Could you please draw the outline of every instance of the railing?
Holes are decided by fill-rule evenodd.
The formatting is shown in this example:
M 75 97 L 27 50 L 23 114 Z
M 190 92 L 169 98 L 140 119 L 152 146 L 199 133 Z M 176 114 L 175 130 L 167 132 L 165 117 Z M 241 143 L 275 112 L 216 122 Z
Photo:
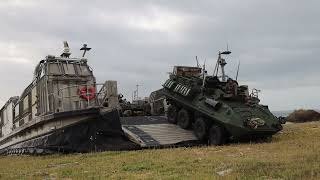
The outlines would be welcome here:
M 49 94 L 49 104 L 51 104 L 51 106 L 50 110 L 56 112 L 61 112 L 70 110 L 74 110 L 85 109 L 93 107 L 101 107 L 106 100 L 107 99 L 106 84 L 98 83 L 92 83 L 90 84 L 81 84 L 73 85 L 62 88 L 61 88 L 55 93 L 53 93 Z M 85 94 L 80 91 L 84 89 L 82 88 L 86 88 Z M 91 89 L 89 88 L 94 88 L 93 92 L 89 90 Z M 83 96 L 89 97 L 88 98 L 84 98 Z M 91 94 L 94 93 L 93 95 Z

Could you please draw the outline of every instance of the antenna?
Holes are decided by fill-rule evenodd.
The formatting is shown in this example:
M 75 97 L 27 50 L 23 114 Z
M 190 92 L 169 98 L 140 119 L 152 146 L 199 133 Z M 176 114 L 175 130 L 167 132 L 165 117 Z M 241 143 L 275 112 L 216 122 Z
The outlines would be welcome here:
M 207 71 L 208 70 L 204 69 L 204 72 L 206 76 L 208 75 Z M 204 62 L 204 67 L 206 67 L 206 58 Z
M 221 72 L 222 76 L 221 75 L 222 81 L 223 82 L 227 81 L 226 80 L 226 76 L 227 77 L 225 73 L 225 69 L 224 68 L 227 63 L 226 62 L 224 58 L 222 58 L 222 55 L 227 55 L 231 54 L 231 51 L 227 50 L 222 52 L 219 51 L 218 57 L 214 71 L 213 77 L 214 76 L 218 76 L 219 67 L 221 68 Z
M 219 62 L 219 61 L 221 55 L 219 51 L 219 56 L 215 66 L 213 76 L 218 76 Z
M 205 80 L 206 76 L 205 78 L 206 69 L 205 64 L 206 66 L 205 62 L 206 64 L 206 58 L 205 61 L 203 65 L 203 69 L 202 76 L 203 79 L 202 84 L 202 91 L 204 88 L 205 84 Z
M 134 100 L 135 92 L 132 92 L 132 103 Z
M 238 77 L 239 72 L 240 64 L 241 61 L 239 59 L 238 67 L 237 68 L 237 72 L 235 80 L 236 78 L 236 82 Z
M 197 55 L 195 58 L 196 58 L 197 66 L 198 67 L 200 67 Z
M 142 86 L 138 84 L 136 85 L 136 89 L 133 93 L 133 100 L 139 100 L 139 93 L 138 95 L 139 91 L 139 86 Z

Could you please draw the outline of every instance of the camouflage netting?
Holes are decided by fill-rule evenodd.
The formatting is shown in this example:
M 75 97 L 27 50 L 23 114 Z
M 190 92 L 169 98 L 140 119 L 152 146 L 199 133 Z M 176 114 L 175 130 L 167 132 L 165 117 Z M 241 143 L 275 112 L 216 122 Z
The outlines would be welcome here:
M 292 122 L 300 123 L 304 122 L 315 121 L 319 121 L 320 119 L 320 113 L 314 110 L 309 110 L 299 109 L 301 110 L 296 110 L 290 114 L 289 115 L 286 119 L 287 121 Z

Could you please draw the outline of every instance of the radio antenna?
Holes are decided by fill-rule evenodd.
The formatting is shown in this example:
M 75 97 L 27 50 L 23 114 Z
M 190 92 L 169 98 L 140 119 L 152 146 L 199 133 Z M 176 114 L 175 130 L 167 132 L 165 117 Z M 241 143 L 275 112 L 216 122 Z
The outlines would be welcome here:
M 237 72 L 235 80 L 236 78 L 236 82 L 238 77 L 239 72 L 240 64 L 241 61 L 239 59 L 238 67 L 237 68 Z
M 206 64 L 206 59 L 203 65 L 202 74 L 202 92 L 203 92 L 205 84 L 205 80 L 206 76 L 205 77 L 206 69 L 205 64 L 206 66 L 205 62 Z
M 197 55 L 195 58 L 196 58 L 197 66 L 198 67 L 200 67 Z

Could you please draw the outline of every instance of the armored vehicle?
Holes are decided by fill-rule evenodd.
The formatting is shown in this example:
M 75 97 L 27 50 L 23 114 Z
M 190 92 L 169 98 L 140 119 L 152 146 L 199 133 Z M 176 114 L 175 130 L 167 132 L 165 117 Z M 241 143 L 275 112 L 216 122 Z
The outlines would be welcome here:
M 237 81 L 230 78 L 225 74 L 225 70 L 226 60 L 222 57 L 231 53 L 230 51 L 219 52 L 217 63 L 213 75 L 208 75 L 204 65 L 203 67 L 197 67 L 175 66 L 167 81 L 163 85 L 164 89 L 163 92 L 169 105 L 167 112 L 167 117 L 169 122 L 178 124 L 182 129 L 193 129 L 195 136 L 200 140 L 207 142 L 212 145 L 220 145 L 231 139 L 254 138 L 262 138 L 269 137 L 281 130 L 282 130 L 282 123 L 269 111 L 268 106 L 259 104 L 258 91 L 254 88 L 250 94 L 247 85 L 238 85 Z
M 64 50 L 61 56 L 55 56 L 49 55 L 36 66 L 33 80 L 20 96 L 10 98 L 0 111 L 0 154 L 29 153 L 46 153 L 59 151 L 76 152 L 84 152 L 100 150 L 114 150 L 127 149 L 132 147 L 132 143 L 123 138 L 124 135 L 122 130 L 118 113 L 118 101 L 117 86 L 115 81 L 108 81 L 102 84 L 97 83 L 92 70 L 87 63 L 88 60 L 84 57 L 86 52 L 91 49 L 85 45 L 80 49 L 84 51 L 82 58 L 70 58 L 70 50 L 67 42 L 64 42 Z
M 121 109 L 120 113 L 121 117 L 136 116 L 149 116 L 150 114 L 150 106 L 147 101 L 143 100 L 135 100 L 131 102 L 130 102 L 124 99 L 120 98 L 121 96 L 119 97 L 119 101 Z
M 162 92 L 163 90 L 164 89 L 161 89 L 154 91 L 150 94 L 149 98 L 149 102 L 152 116 L 153 115 L 156 115 L 161 116 L 165 114 L 165 109 L 167 108 L 167 104 L 165 98 L 165 97 Z
M 165 98 L 162 94 L 163 89 L 159 89 L 161 90 L 153 91 L 150 95 L 150 96 L 143 99 L 134 100 L 130 102 L 125 99 L 124 99 L 122 94 L 119 95 L 119 103 L 121 108 L 121 112 L 120 114 L 125 117 L 134 116 L 163 116 L 164 114 L 166 104 L 165 99 Z

